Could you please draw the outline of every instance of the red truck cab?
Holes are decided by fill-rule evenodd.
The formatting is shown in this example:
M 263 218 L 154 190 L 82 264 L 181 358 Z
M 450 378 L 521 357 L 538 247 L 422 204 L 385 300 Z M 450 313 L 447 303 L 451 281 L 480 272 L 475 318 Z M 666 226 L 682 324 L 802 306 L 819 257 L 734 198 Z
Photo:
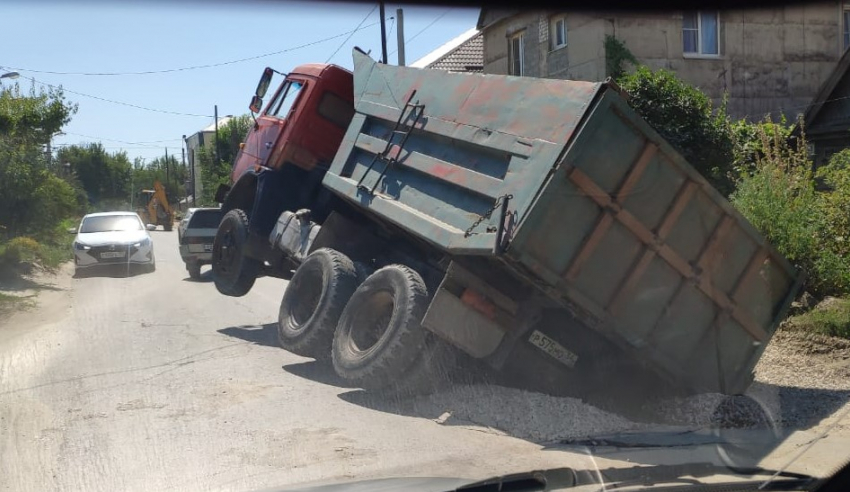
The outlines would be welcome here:
M 336 65 L 306 64 L 295 68 L 280 85 L 260 115 L 237 156 L 231 175 L 231 184 L 235 184 L 246 171 L 265 167 L 277 170 L 286 165 L 294 165 L 311 172 L 316 166 L 327 166 L 333 159 L 354 112 L 352 72 Z
M 275 70 L 266 67 L 249 107 L 256 116 L 254 125 L 241 145 L 232 167 L 229 186 L 223 184 L 216 193 L 216 201 L 220 203 L 224 214 L 232 210 L 240 210 L 247 229 L 255 243 L 259 244 L 266 240 L 278 217 L 284 211 L 310 210 L 319 222 L 332 209 L 333 195 L 321 183 L 335 156 L 355 111 L 353 99 L 353 73 L 337 65 L 319 64 L 305 64 L 297 67 L 286 76 L 263 109 L 263 100 Z M 263 255 L 248 251 L 255 257 Z

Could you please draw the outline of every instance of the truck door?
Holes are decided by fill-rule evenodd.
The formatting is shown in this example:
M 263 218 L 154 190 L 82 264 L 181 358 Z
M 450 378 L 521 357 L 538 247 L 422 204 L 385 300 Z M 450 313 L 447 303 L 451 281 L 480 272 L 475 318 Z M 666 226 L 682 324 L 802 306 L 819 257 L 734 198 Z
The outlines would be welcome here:
M 257 118 L 255 127 L 247 136 L 245 145 L 240 154 L 231 179 L 235 183 L 246 170 L 251 169 L 258 165 L 267 166 L 269 157 L 275 149 L 281 136 L 284 132 L 289 114 L 304 86 L 304 82 L 287 78 L 281 85 L 264 112 Z

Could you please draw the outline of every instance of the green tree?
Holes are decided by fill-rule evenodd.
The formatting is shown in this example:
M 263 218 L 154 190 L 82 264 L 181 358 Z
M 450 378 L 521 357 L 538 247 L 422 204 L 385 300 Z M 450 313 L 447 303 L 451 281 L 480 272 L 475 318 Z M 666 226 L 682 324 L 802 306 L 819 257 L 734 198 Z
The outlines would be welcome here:
M 734 165 L 734 144 L 729 128 L 729 120 L 724 107 L 713 108 L 711 101 L 704 93 L 680 80 L 671 72 L 661 69 L 653 71 L 642 65 L 633 73 L 622 76 L 617 83 L 630 94 L 630 105 L 723 195 L 728 196 L 734 189 L 735 180 Z
M 229 184 L 230 174 L 237 155 L 239 151 L 239 144 L 245 141 L 247 135 L 253 124 L 252 118 L 248 115 L 243 115 L 231 119 L 224 125 L 219 128 L 218 135 L 218 143 L 220 155 L 220 159 L 216 160 L 215 144 L 203 146 L 194 156 L 198 160 L 201 171 L 202 194 L 197 199 L 199 205 L 208 206 L 215 204 L 214 196 L 219 184 Z
M 51 174 L 45 148 L 51 137 L 65 125 L 76 111 L 76 105 L 66 102 L 61 90 L 37 91 L 33 88 L 27 96 L 23 94 L 18 85 L 0 89 L 0 238 L 9 238 L 26 234 L 41 234 L 51 230 L 65 218 L 72 216 L 80 211 L 74 188 L 72 184 Z
M 125 152 L 108 153 L 99 142 L 80 145 L 73 145 L 60 149 L 56 161 L 69 164 L 74 176 L 80 183 L 85 191 L 89 202 L 99 210 L 106 210 L 120 208 L 124 208 L 129 200 L 132 166 Z

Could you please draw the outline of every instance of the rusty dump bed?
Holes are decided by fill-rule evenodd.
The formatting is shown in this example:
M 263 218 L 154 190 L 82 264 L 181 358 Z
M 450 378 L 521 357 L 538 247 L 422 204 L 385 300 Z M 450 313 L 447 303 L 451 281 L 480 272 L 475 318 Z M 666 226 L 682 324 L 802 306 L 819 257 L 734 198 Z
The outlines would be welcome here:
M 356 113 L 324 183 L 331 190 L 381 220 L 392 222 L 415 236 L 452 255 L 496 255 L 515 276 L 526 279 L 571 310 L 587 324 L 676 383 L 696 391 L 742 392 L 750 383 L 754 366 L 799 288 L 801 275 L 762 239 L 761 235 L 631 108 L 616 87 L 609 84 L 493 75 L 465 74 L 382 65 L 355 50 L 354 80 Z M 501 208 L 469 230 L 504 196 L 509 195 L 502 253 L 496 247 Z M 423 106 L 406 108 L 405 119 L 411 124 L 422 112 L 403 147 L 404 125 L 390 136 L 413 90 L 412 101 Z M 398 158 L 388 166 L 379 158 L 392 138 L 386 158 Z

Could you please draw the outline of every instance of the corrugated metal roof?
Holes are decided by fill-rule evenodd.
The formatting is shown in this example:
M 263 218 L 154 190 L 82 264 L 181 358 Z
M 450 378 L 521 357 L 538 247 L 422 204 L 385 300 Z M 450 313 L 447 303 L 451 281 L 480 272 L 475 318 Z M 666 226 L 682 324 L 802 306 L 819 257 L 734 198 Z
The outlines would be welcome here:
M 483 34 L 476 29 L 471 29 L 457 37 L 410 65 L 411 67 L 436 69 L 454 72 L 481 72 L 483 68 Z

